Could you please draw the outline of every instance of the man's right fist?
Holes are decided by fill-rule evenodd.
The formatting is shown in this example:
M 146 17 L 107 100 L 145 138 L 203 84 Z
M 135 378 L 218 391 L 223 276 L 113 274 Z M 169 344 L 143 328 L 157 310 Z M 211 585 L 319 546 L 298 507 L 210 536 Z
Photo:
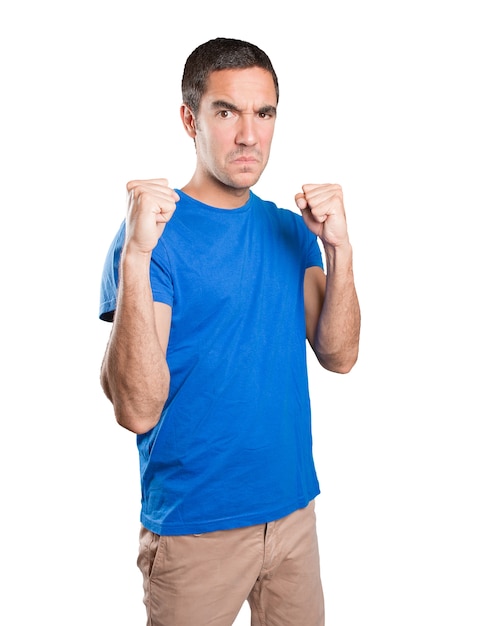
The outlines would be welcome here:
M 152 180 L 135 180 L 127 183 L 128 201 L 128 208 L 126 222 L 126 245 L 132 251 L 149 254 L 157 244 L 166 224 L 171 218 L 175 210 L 179 196 L 173 189 L 169 187 L 167 179 L 154 179 Z

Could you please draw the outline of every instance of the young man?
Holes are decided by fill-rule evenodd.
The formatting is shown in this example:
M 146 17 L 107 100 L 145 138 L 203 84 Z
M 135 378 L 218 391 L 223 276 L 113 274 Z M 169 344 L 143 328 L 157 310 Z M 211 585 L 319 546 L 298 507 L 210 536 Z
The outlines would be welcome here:
M 139 565 L 143 575 L 148 624 L 156 626 L 231 626 L 246 598 L 250 602 L 253 626 L 322 626 L 325 620 L 313 502 L 319 491 L 312 455 L 311 423 L 306 362 L 306 339 L 323 368 L 345 374 L 355 365 L 358 352 L 360 318 L 341 188 L 334 184 L 304 184 L 294 199 L 301 212 L 278 208 L 251 192 L 268 162 L 279 97 L 277 76 L 267 55 L 251 43 L 221 38 L 202 43 L 187 59 L 183 74 L 181 120 L 197 151 L 193 178 L 179 190 L 172 189 L 166 179 L 130 181 L 127 217 L 111 245 L 103 274 L 100 317 L 114 323 L 100 374 L 103 388 L 121 425 L 136 434 L 140 458 L 142 499 Z M 323 241 L 325 272 L 317 238 Z

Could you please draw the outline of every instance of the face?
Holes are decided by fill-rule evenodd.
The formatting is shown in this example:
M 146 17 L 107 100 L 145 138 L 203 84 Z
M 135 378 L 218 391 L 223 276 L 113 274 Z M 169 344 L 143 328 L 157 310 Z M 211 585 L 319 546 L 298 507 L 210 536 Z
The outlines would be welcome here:
M 236 190 L 246 190 L 257 182 L 268 161 L 274 130 L 277 104 L 275 86 L 271 75 L 268 71 L 255 67 L 247 69 L 223 70 L 212 73 L 209 77 L 206 91 L 201 99 L 200 108 L 196 119 L 192 118 L 192 113 L 185 107 L 186 129 L 195 139 L 197 158 L 197 174 L 204 184 Z M 190 118 L 191 124 L 189 129 L 187 123 Z

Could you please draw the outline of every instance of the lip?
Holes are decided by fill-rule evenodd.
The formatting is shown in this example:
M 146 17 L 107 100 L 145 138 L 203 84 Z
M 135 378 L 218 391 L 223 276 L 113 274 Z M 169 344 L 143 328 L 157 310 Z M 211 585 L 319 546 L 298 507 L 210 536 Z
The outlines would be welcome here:
M 246 163 L 244 164 L 251 163 L 258 163 L 258 161 L 256 158 L 252 157 L 239 157 L 233 161 L 236 163 Z

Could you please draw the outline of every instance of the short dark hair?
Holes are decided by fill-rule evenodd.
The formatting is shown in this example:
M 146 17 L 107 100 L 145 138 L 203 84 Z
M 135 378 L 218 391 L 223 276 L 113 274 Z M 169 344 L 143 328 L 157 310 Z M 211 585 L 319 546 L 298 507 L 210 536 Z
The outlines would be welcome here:
M 279 99 L 279 88 L 277 76 L 269 57 L 265 52 L 255 45 L 238 39 L 222 38 L 216 38 L 200 45 L 190 54 L 185 63 L 182 81 L 182 100 L 197 116 L 201 99 L 206 89 L 208 77 L 212 72 L 227 69 L 242 69 L 256 67 L 262 68 L 270 73 L 274 82 L 276 92 L 277 104 Z

